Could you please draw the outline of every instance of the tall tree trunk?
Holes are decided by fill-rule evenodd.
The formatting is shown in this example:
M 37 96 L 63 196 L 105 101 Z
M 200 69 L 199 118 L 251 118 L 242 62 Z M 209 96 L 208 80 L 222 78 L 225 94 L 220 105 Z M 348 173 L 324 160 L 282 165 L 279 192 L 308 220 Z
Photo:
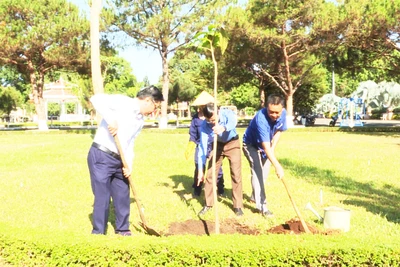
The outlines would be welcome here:
M 167 117 L 169 86 L 169 75 L 168 64 L 167 53 L 167 49 L 165 46 L 160 53 L 162 58 L 162 67 L 163 71 L 162 78 L 162 91 L 164 99 L 164 100 L 161 105 L 161 117 L 159 123 L 159 128 L 162 129 L 166 129 L 167 127 L 168 121 Z
M 90 27 L 91 49 L 91 60 L 92 82 L 93 86 L 94 94 L 104 93 L 103 80 L 101 72 L 100 47 L 99 21 L 100 13 L 102 6 L 102 0 L 92 0 L 90 20 Z M 98 127 L 102 119 L 100 115 L 96 114 L 96 119 Z
M 44 131 L 48 130 L 46 112 L 45 102 L 43 98 L 44 76 L 44 74 L 39 72 L 37 77 L 37 73 L 35 69 L 32 62 L 28 61 L 27 63 L 30 74 L 30 81 L 32 88 L 33 101 L 34 101 L 36 112 L 38 125 L 38 129 Z
M 287 53 L 287 49 L 285 41 L 282 41 L 281 46 L 282 51 L 283 55 L 284 65 L 284 75 L 286 82 L 286 88 L 285 88 L 287 100 L 286 98 L 286 104 L 287 116 L 292 116 L 293 114 L 293 94 L 294 90 L 293 89 L 293 85 L 291 76 L 290 67 L 289 57 Z
M 288 116 L 292 117 L 293 115 L 291 112 L 289 115 L 289 110 L 292 111 L 293 111 L 293 93 L 291 94 L 287 94 L 286 99 L 286 104 L 287 116 L 290 117 Z
M 286 83 L 285 93 L 286 95 L 286 109 L 287 113 L 286 122 L 288 127 L 292 127 L 294 126 L 293 119 L 293 97 L 294 91 L 292 79 L 290 70 L 290 66 L 289 57 L 287 51 L 286 42 L 282 40 L 281 47 L 283 55 L 284 65 L 284 70 L 283 70 Z
M 102 0 L 92 0 L 90 20 L 90 26 L 91 48 L 91 62 L 92 78 L 92 82 L 95 94 L 104 92 L 102 75 L 101 74 L 100 48 L 99 25 L 99 19 L 100 13 L 102 6 Z
M 260 104 L 260 108 L 261 108 L 265 107 L 265 103 L 266 99 L 265 94 L 265 81 L 263 77 L 261 76 L 259 79 L 259 88 Z

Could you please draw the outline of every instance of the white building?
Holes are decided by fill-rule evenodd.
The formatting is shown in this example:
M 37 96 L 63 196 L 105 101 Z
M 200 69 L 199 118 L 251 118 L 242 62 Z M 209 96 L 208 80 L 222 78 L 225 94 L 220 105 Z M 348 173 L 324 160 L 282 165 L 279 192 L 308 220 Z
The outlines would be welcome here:
M 46 118 L 48 118 L 48 103 L 58 103 L 61 107 L 59 120 L 60 122 L 81 121 L 86 121 L 90 120 L 90 115 L 84 114 L 84 112 L 80 101 L 78 97 L 72 92 L 72 87 L 77 85 L 75 85 L 65 82 L 61 76 L 60 79 L 55 82 L 46 84 L 44 85 L 43 98 L 45 102 L 45 106 Z M 73 103 L 75 107 L 73 114 L 67 114 L 66 103 Z

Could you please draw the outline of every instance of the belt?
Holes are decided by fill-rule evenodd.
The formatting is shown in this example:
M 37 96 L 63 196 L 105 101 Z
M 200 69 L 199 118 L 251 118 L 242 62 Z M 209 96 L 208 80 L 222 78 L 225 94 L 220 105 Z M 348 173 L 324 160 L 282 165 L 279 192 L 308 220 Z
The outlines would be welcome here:
M 239 139 L 239 135 L 236 135 L 236 136 L 229 140 L 228 142 L 235 140 L 238 140 Z
M 94 147 L 109 155 L 118 160 L 122 160 L 121 159 L 120 155 L 110 150 L 104 146 L 101 145 L 97 143 L 93 142 L 92 145 L 92 147 Z
M 219 142 L 217 143 L 226 144 L 234 140 L 238 140 L 239 139 L 239 135 L 236 135 L 236 136 L 230 139 L 229 141 L 225 142 Z

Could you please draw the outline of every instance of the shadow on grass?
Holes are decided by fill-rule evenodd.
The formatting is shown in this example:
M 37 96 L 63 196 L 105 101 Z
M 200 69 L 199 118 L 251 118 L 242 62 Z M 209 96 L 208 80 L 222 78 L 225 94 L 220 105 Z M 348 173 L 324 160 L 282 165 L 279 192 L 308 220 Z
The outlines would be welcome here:
M 343 203 L 351 205 L 363 207 L 367 210 L 371 212 L 385 217 L 389 222 L 400 223 L 400 218 L 398 214 L 400 199 L 400 189 L 386 183 L 382 188 L 378 188 L 372 183 L 362 183 L 348 177 L 335 175 L 333 171 L 329 169 L 309 166 L 287 159 L 282 159 L 281 162 L 286 168 L 292 172 L 294 176 L 314 184 L 319 184 L 328 187 L 332 187 L 337 192 L 348 196 L 346 200 L 343 201 Z
M 174 194 L 175 193 L 185 202 L 188 207 L 194 210 L 193 206 L 191 205 L 191 201 L 196 200 L 202 205 L 205 205 L 204 194 L 203 190 L 200 197 L 193 197 L 192 193 L 193 191 L 192 185 L 193 183 L 193 177 L 190 177 L 186 175 L 173 175 L 169 177 L 174 183 L 173 190 Z M 230 189 L 226 189 L 227 188 L 224 189 L 225 193 L 224 192 L 225 197 L 218 197 L 220 203 L 223 203 L 233 209 L 233 205 L 231 199 L 232 194 L 232 190 Z M 177 190 L 181 184 L 185 188 L 182 190 Z M 167 184 L 165 184 L 166 187 L 170 186 Z M 196 210 L 195 213 L 197 214 Z
M 186 175 L 173 175 L 169 177 L 174 183 L 173 187 L 172 188 L 174 193 L 178 195 L 182 201 L 186 204 L 187 207 L 191 209 L 194 214 L 197 214 L 197 212 L 192 204 L 192 201 L 197 201 L 202 204 L 203 202 L 200 198 L 202 197 L 193 197 L 192 193 L 193 191 L 192 185 L 193 183 L 193 177 L 190 177 Z M 184 189 L 182 190 L 178 190 L 179 186 L 182 185 Z M 166 183 L 165 182 L 164 186 L 169 187 L 170 185 Z

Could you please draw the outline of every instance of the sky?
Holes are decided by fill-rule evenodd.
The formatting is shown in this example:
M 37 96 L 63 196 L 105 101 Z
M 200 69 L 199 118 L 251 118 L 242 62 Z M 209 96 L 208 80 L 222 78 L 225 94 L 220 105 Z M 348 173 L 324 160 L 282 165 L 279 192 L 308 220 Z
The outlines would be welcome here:
M 147 49 L 140 47 L 130 46 L 132 47 L 125 47 L 124 50 L 118 50 L 119 56 L 123 58 L 129 62 L 133 70 L 133 73 L 138 81 L 141 82 L 147 76 L 151 84 L 157 84 L 162 74 L 162 67 L 161 58 L 158 52 L 151 49 Z M 87 3 L 87 0 L 66 0 L 76 5 L 90 18 L 90 9 Z
M 123 50 L 119 49 L 118 48 L 119 56 L 123 58 L 129 62 L 133 70 L 133 73 L 138 81 L 141 82 L 147 76 L 151 84 L 157 84 L 162 74 L 162 64 L 161 57 L 158 52 L 153 49 L 145 48 L 141 46 L 125 46 Z M 72 3 L 79 7 L 87 16 L 90 20 L 90 8 L 88 4 L 88 0 L 66 0 Z M 238 2 L 243 5 L 248 1 L 246 0 L 239 0 Z

